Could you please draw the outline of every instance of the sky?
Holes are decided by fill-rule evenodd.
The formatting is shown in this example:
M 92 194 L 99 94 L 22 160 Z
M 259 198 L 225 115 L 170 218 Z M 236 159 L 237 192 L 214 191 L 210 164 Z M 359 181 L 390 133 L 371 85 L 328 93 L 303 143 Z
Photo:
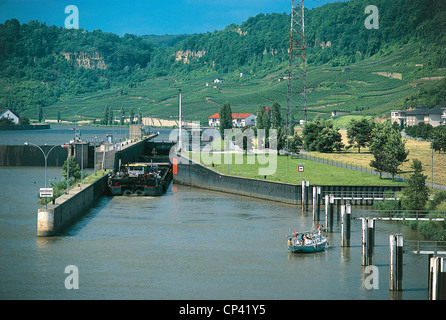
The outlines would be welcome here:
M 215 30 L 221 30 L 232 23 L 240 24 L 247 19 L 260 13 L 291 13 L 291 0 L 155 0 L 4 0 L 0 0 L 0 24 L 9 19 L 16 18 L 22 24 L 32 20 L 37 20 L 41 22 L 45 22 L 49 25 L 64 26 L 66 18 L 70 16 L 71 12 L 65 14 L 65 8 L 70 5 L 74 5 L 78 8 L 79 28 L 91 31 L 99 29 L 105 32 L 111 32 L 122 36 L 127 33 L 139 35 L 154 34 L 187 34 L 211 32 Z M 311 8 L 320 6 L 328 2 L 334 2 L 338 0 L 305 0 L 305 7 Z

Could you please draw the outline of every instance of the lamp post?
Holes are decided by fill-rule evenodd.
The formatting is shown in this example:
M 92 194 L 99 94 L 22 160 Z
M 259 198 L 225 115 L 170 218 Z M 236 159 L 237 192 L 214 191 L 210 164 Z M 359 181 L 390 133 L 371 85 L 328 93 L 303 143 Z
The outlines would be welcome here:
M 432 188 L 434 188 L 434 177 L 433 179 L 434 173 L 434 150 L 433 146 L 434 142 L 432 138 L 431 140 L 431 144 L 432 158 L 432 169 L 431 167 L 432 173 L 432 177 L 431 175 L 432 183 Z
M 84 155 L 84 143 L 85 142 L 81 141 L 82 142 L 81 147 L 82 147 L 81 154 L 81 184 L 83 184 L 83 171 Z
M 97 162 L 96 155 L 96 149 L 97 141 L 98 137 L 96 135 L 94 142 L 95 140 L 94 145 L 94 173 L 96 173 L 96 166 Z
M 182 92 L 180 88 L 179 91 L 179 150 L 181 153 L 182 149 L 182 131 L 181 133 L 182 127 Z
M 76 140 L 76 128 L 78 113 L 83 110 L 87 108 L 85 107 L 82 108 L 82 109 L 75 111 L 69 107 L 65 106 L 67 107 L 64 107 L 72 111 L 76 118 L 75 121 L 75 129 L 74 140 Z
M 58 145 L 53 146 L 48 152 L 49 153 L 45 153 L 43 149 L 39 146 L 35 144 L 27 142 L 23 143 L 28 146 L 29 145 L 35 146 L 36 147 L 41 151 L 44 156 L 45 164 L 45 180 L 44 182 L 45 186 L 45 190 L 47 187 L 47 160 L 50 153 L 54 148 L 58 146 Z M 47 208 L 47 203 L 45 203 L 45 208 Z
M 69 168 L 70 164 L 69 159 L 70 159 L 69 155 L 69 151 L 68 150 L 67 157 L 67 189 L 66 194 L 69 194 Z

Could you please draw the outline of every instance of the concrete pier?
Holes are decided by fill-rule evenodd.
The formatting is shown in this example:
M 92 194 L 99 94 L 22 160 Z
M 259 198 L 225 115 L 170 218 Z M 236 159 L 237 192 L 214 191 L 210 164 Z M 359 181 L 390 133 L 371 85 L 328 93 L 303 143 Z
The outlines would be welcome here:
M 403 277 L 403 235 L 399 234 L 391 234 L 389 237 L 389 289 L 392 291 L 402 291 Z
M 329 199 L 329 213 L 328 222 L 325 222 L 328 224 L 329 232 L 332 233 L 333 233 L 334 221 L 334 199 L 333 195 L 330 194 Z
M 429 258 L 429 300 L 446 300 L 446 257 L 434 256 Z
M 106 175 L 91 184 L 81 184 L 80 186 L 70 190 L 70 194 L 63 195 L 55 200 L 55 204 L 51 203 L 47 205 L 47 208 L 43 207 L 38 210 L 37 227 L 37 236 L 42 237 L 55 236 L 59 234 L 70 225 L 78 219 L 79 219 L 85 210 L 106 191 L 108 177 Z
M 348 205 L 342 205 L 341 208 L 341 246 L 344 247 L 350 247 L 350 243 L 351 223 L 351 205 L 347 204 Z
M 364 266 L 373 265 L 374 243 L 374 234 L 375 220 L 372 218 L 361 218 L 362 222 L 362 265 Z
M 38 209 L 37 228 L 37 236 L 41 237 L 54 236 L 58 235 L 66 228 L 81 217 L 85 213 L 87 208 L 96 200 L 105 193 L 108 188 L 108 176 L 106 175 L 91 184 L 81 184 L 77 187 L 70 190 L 69 194 L 65 194 L 55 200 L 55 204 L 49 203 L 45 209 L 45 207 Z M 112 167 L 119 168 L 119 164 L 122 164 L 134 161 L 145 154 L 146 147 L 146 142 L 157 135 L 152 135 L 142 140 L 124 145 L 120 151 L 114 153 L 115 159 Z

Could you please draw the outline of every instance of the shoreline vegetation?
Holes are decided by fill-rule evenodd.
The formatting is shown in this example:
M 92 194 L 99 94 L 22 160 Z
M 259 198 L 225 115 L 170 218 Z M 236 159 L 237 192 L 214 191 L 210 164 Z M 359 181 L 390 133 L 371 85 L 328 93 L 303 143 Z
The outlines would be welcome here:
M 70 159 L 70 165 L 69 190 L 71 190 L 78 186 L 83 180 L 83 185 L 88 185 L 107 174 L 109 172 L 106 170 L 98 170 L 91 174 L 86 171 L 83 172 L 83 176 L 81 179 L 81 171 L 78 164 L 75 163 L 73 159 Z M 61 173 L 63 177 L 58 180 L 50 182 L 50 187 L 53 188 L 53 197 L 49 198 L 40 197 L 38 193 L 38 203 L 42 205 L 48 204 L 61 196 L 67 192 L 67 188 L 66 169 L 67 162 L 65 161 L 62 172 Z

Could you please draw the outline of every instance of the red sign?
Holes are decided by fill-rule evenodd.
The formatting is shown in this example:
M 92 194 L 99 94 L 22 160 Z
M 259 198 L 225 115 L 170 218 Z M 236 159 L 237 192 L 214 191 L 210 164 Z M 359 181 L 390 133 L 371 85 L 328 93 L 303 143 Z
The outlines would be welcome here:
M 173 158 L 173 174 L 177 175 L 176 174 L 178 173 L 178 162 L 177 158 Z
M 298 172 L 304 172 L 304 166 L 298 166 Z

